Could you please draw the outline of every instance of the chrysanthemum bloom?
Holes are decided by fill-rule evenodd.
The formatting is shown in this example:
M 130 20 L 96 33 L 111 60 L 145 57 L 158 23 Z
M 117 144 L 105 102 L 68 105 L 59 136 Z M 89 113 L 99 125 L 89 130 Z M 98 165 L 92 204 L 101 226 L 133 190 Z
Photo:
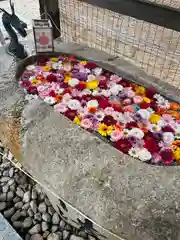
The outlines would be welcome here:
M 100 124 L 98 128 L 98 132 L 103 136 L 107 136 L 110 135 L 113 130 L 113 127 L 112 126 L 108 126 L 103 123 L 101 124 Z

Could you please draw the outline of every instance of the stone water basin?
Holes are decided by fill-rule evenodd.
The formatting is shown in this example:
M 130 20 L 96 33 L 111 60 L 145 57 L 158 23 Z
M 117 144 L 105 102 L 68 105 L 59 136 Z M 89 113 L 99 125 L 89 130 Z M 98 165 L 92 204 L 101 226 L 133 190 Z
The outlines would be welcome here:
M 47 192 L 53 204 L 63 218 L 78 227 L 85 228 L 89 234 L 98 239 L 126 239 L 131 240 L 148 239 L 178 239 L 179 235 L 179 184 L 179 166 L 159 166 L 147 164 L 122 153 L 97 136 L 81 128 L 70 121 L 65 117 L 54 111 L 52 107 L 47 105 L 41 99 L 36 99 L 29 102 L 25 101 L 25 96 L 16 82 L 11 79 L 7 85 L 12 89 L 9 99 L 2 98 L 1 109 L 4 110 L 0 120 L 0 135 L 4 144 L 9 147 L 14 155 L 31 175 L 46 187 Z M 68 44 L 57 46 L 55 56 L 65 53 L 96 61 L 99 66 L 119 75 L 132 80 L 146 87 L 153 87 L 164 96 L 179 103 L 179 91 L 155 78 L 148 76 L 140 70 L 121 59 L 117 59 L 102 52 L 77 45 Z M 16 80 L 19 80 L 26 66 L 34 63 L 37 57 L 29 57 L 17 68 Z

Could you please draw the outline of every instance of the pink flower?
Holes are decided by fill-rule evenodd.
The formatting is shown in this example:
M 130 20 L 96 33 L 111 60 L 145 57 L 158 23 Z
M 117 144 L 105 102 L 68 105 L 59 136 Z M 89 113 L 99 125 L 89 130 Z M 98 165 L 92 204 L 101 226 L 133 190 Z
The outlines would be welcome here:
M 65 113 L 68 109 L 66 105 L 62 103 L 58 103 L 60 104 L 56 104 L 54 107 L 54 111 L 62 113 Z
M 104 110 L 105 115 L 112 115 L 114 113 L 114 109 L 111 107 L 106 107 Z
M 135 104 L 140 104 L 143 100 L 144 99 L 140 96 L 137 96 L 133 97 L 133 100 Z
M 42 99 L 44 99 L 49 96 L 50 91 L 48 90 L 50 89 L 39 92 L 39 97 Z
M 118 130 L 114 130 L 114 132 L 113 130 L 110 136 L 111 137 L 110 140 L 114 142 L 115 142 L 121 139 L 123 135 L 123 132 Z
M 116 75 L 111 75 L 110 80 L 116 83 L 120 82 L 122 79 L 123 78 Z
M 129 89 L 126 93 L 126 96 L 129 98 L 133 98 L 135 96 L 135 92 L 134 91 L 130 89 L 130 91 Z
M 86 129 L 92 128 L 93 125 L 91 120 L 87 118 L 86 118 L 82 120 L 80 125 L 82 125 L 80 126 Z

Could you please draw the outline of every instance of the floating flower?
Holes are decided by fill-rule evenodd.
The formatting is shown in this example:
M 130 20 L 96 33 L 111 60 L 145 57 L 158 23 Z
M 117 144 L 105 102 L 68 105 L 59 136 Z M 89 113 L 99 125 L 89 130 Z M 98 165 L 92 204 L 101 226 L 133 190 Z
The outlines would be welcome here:
M 87 102 L 87 106 L 88 108 L 92 107 L 97 108 L 98 106 L 99 105 L 97 100 L 91 100 Z
M 134 95 L 133 100 L 135 104 L 139 104 L 143 102 L 143 98 L 140 96 L 135 96 Z
M 119 130 L 115 130 L 111 132 L 110 137 L 111 141 L 116 142 L 122 138 L 123 136 L 123 132 Z
M 51 66 L 43 66 L 42 68 L 44 72 L 48 72 L 52 69 Z
M 56 112 L 65 113 L 68 109 L 66 105 L 62 103 L 57 103 L 59 104 L 54 105 L 54 109 Z
M 174 134 L 173 134 L 170 132 L 164 132 L 163 135 L 163 141 L 168 144 L 171 145 L 173 143 L 174 139 Z
M 139 95 L 144 96 L 146 92 L 146 89 L 145 88 L 141 86 L 137 86 L 135 89 L 137 95 Z
M 97 111 L 95 114 L 96 118 L 99 122 L 103 121 L 104 117 L 105 117 L 105 113 L 102 111 Z
M 123 78 L 116 75 L 111 75 L 110 80 L 116 83 L 119 83 L 122 79 Z
M 137 148 L 132 147 L 128 152 L 130 156 L 134 158 L 138 158 L 139 157 L 138 153 L 139 149 Z
M 144 102 L 149 104 L 151 101 L 149 98 L 145 97 L 143 97 L 143 100 Z
M 164 165 L 170 165 L 173 161 L 173 153 L 171 149 L 165 149 L 160 151 L 161 160 Z
M 177 162 L 180 162 L 180 148 L 176 148 L 175 150 L 174 148 L 173 155 L 173 156 Z
M 142 161 L 147 161 L 151 159 L 152 157 L 151 153 L 145 148 L 141 148 L 143 149 L 139 149 L 138 152 L 138 158 Z
M 50 61 L 54 62 L 58 62 L 60 60 L 58 58 L 54 57 L 49 59 L 51 60 Z
M 74 87 L 79 84 L 79 80 L 75 78 L 71 78 L 68 82 L 68 84 L 72 87 Z
M 133 136 L 139 139 L 142 139 L 144 137 L 144 133 L 141 129 L 137 128 L 134 128 L 129 131 L 129 135 Z
M 82 127 L 86 129 L 88 129 L 92 128 L 93 125 L 91 120 L 87 118 L 86 118 L 82 120 L 80 124 L 81 126 Z
M 63 103 L 69 104 L 68 103 L 72 98 L 70 94 L 68 93 L 67 93 L 63 95 L 63 100 L 62 98 Z
M 152 114 L 149 119 L 149 121 L 153 124 L 157 124 L 160 120 L 161 117 L 157 114 Z
M 150 138 L 146 140 L 145 139 L 144 146 L 151 154 L 155 154 L 155 153 L 159 152 L 159 148 L 158 144 L 154 138 Z
M 97 80 L 95 80 L 87 82 L 86 86 L 87 88 L 88 89 L 92 90 L 97 88 L 99 83 Z
M 123 86 L 116 84 L 115 85 L 111 87 L 109 91 L 110 91 L 112 95 L 119 95 L 117 94 L 123 90 Z
M 35 70 L 35 65 L 28 65 L 26 68 L 26 70 L 31 71 Z
M 112 126 L 108 126 L 103 123 L 99 125 L 98 130 L 99 134 L 101 134 L 103 136 L 107 136 L 111 134 L 113 130 L 113 127 Z
M 70 100 L 69 99 L 67 106 L 68 104 L 69 109 L 73 110 L 77 110 L 81 108 L 81 104 L 78 100 L 74 99 Z
M 48 96 L 44 98 L 44 100 L 47 104 L 52 105 L 56 103 L 56 99 L 54 97 Z
M 123 152 L 124 153 L 128 153 L 132 146 L 130 142 L 126 139 L 120 139 L 119 141 L 115 142 L 114 143 L 114 147 Z
M 112 115 L 114 111 L 114 108 L 110 107 L 108 107 L 104 109 L 104 114 L 107 115 Z

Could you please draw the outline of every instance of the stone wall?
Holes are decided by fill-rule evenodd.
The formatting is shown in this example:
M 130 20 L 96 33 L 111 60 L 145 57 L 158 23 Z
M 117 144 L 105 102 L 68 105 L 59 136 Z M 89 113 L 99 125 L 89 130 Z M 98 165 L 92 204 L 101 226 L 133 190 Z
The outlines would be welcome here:
M 60 18 L 61 28 L 63 41 L 84 44 L 90 47 L 97 48 L 115 56 L 121 56 L 132 63 L 142 68 L 146 73 L 157 77 L 177 87 L 180 87 L 179 81 L 180 71 L 179 65 L 180 55 L 180 41 L 179 43 L 180 33 L 151 24 L 126 16 L 118 14 L 108 10 L 95 7 L 77 0 L 59 0 Z M 149 0 L 152 2 L 156 2 L 160 4 L 165 4 L 168 6 L 179 7 L 179 1 L 173 0 Z

